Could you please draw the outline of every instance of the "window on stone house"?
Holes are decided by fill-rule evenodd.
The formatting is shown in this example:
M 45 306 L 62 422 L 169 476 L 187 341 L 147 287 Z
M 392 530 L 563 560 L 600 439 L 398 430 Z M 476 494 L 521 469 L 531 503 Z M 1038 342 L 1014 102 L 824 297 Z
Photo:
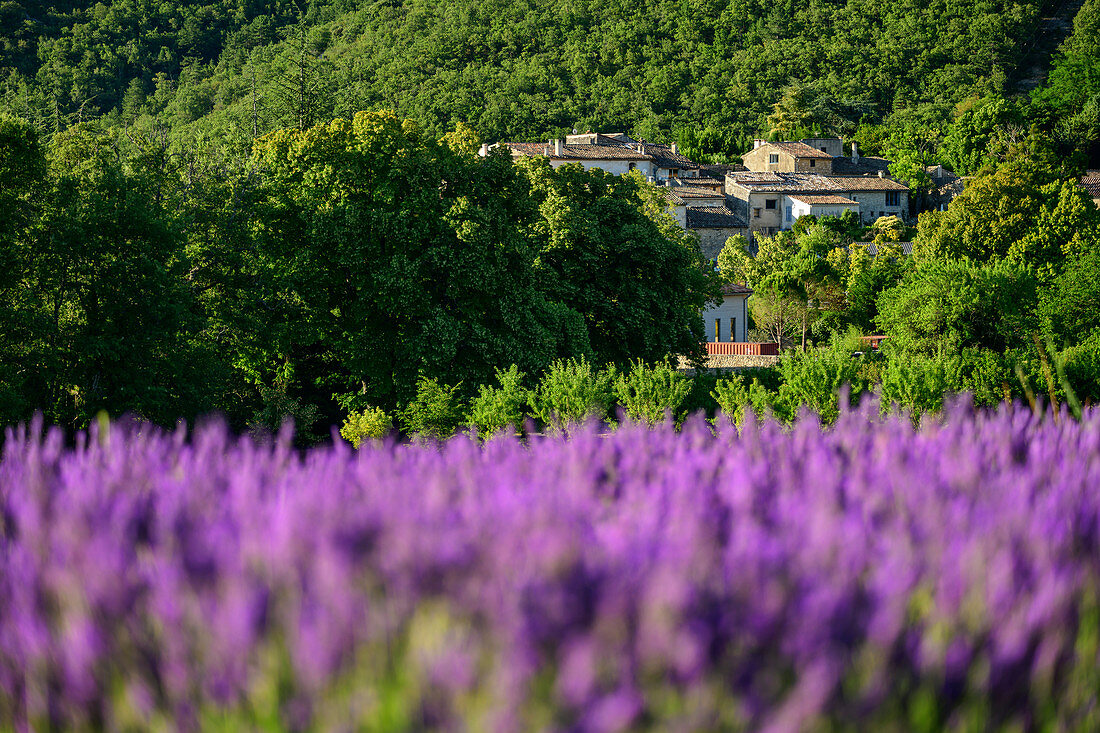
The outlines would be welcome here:
M 762 214 L 762 209 L 758 207 L 753 209 L 753 214 L 754 218 L 760 218 Z
M 765 208 L 769 210 L 773 210 L 777 208 L 777 201 L 774 199 L 770 199 L 765 201 Z
M 814 159 L 810 159 L 809 162 L 809 167 L 816 167 L 816 160 Z
M 729 339 L 731 342 L 736 341 L 736 318 L 731 316 L 730 321 L 730 335 Z
M 899 192 L 895 191 L 885 193 L 885 204 L 888 206 L 898 206 L 900 202 L 900 197 Z
M 769 161 L 768 159 L 769 164 L 779 164 L 779 155 L 774 153 L 769 155 Z

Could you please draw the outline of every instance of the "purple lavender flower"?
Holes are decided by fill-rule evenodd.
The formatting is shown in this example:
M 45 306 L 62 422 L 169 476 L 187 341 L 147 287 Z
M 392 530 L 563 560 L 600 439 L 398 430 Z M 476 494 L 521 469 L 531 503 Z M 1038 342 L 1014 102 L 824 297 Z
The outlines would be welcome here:
M 1100 630 L 1100 411 L 1053 423 L 1011 406 L 985 413 L 957 403 L 916 429 L 906 415 L 880 417 L 872 404 L 844 412 L 829 429 L 808 418 L 788 428 L 747 419 L 742 430 L 689 418 L 682 429 L 626 425 L 608 437 L 590 427 L 528 444 L 503 436 L 481 444 L 461 436 L 438 446 L 379 445 L 353 453 L 340 445 L 296 454 L 284 438 L 267 446 L 233 438 L 217 423 L 191 437 L 119 425 L 78 438 L 72 450 L 39 423 L 8 432 L 0 465 L 0 727 L 133 727 L 166 715 L 180 728 L 198 728 L 209 715 L 247 729 L 279 720 L 288 728 L 374 727 L 515 730 L 746 729 L 793 730 L 820 725 L 868 729 L 952 725 L 981 713 L 989 726 L 1059 727 L 1094 713 Z

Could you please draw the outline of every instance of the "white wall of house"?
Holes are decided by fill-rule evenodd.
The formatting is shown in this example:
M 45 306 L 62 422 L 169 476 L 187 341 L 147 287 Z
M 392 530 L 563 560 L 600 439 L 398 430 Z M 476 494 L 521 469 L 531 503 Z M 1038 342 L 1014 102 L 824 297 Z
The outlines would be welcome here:
M 708 307 L 702 315 L 707 341 L 727 341 L 745 342 L 747 337 L 747 295 L 724 295 L 721 305 Z M 718 333 L 716 339 L 716 320 Z
M 858 214 L 860 210 L 859 205 L 844 205 L 838 204 L 818 205 L 812 205 L 788 196 L 784 198 L 784 218 L 783 229 L 790 229 L 801 216 L 812 214 L 817 217 L 830 216 L 841 217 L 846 210 L 851 209 Z
M 572 160 L 551 158 L 551 165 L 555 168 L 568 163 L 580 163 L 586 171 L 599 168 L 608 173 L 621 176 L 635 168 L 648 178 L 655 173 L 654 165 L 652 161 L 607 160 L 589 159 Z

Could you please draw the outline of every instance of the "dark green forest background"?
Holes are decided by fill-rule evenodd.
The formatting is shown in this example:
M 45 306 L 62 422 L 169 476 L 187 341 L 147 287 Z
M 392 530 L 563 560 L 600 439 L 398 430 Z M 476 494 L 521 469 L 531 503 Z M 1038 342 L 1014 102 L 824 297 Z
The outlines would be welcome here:
M 752 137 L 769 131 L 855 134 L 861 125 L 871 153 L 891 139 L 917 149 L 939 148 L 952 133 L 991 133 L 998 123 L 1045 124 L 1067 150 L 1086 148 L 1100 122 L 1095 93 L 1097 8 L 1094 0 L 1084 4 L 1076 34 L 1056 60 L 1050 82 L 1021 115 L 1016 98 L 1052 50 L 1038 20 L 1045 15 L 1073 13 L 1071 2 L 991 2 L 987 0 L 785 0 L 681 0 L 533 2 L 529 0 L 410 0 L 403 2 L 154 2 L 150 0 L 56 3 L 5 0 L 0 5 L 0 69 L 4 107 L 50 133 L 92 119 L 143 130 L 165 128 L 178 146 L 246 151 L 255 137 L 282 127 L 302 127 L 362 110 L 391 109 L 437 136 L 466 123 L 485 140 L 535 140 L 577 129 L 624 129 L 643 139 L 678 142 L 698 157 L 729 159 L 751 146 Z M 956 150 L 940 162 L 975 167 Z M 986 112 L 984 120 L 977 111 L 1007 97 L 1012 103 Z M 781 101 L 785 114 L 769 122 Z
M 818 317 L 814 337 L 893 324 L 926 352 L 950 328 L 955 348 L 1028 348 L 1041 324 L 1056 348 L 1089 335 L 1094 304 L 1100 227 L 1071 181 L 1097 160 L 1100 137 L 1100 0 L 1048 4 L 943 0 L 570 2 L 468 1 L 157 3 L 146 0 L 61 3 L 1 0 L 0 25 L 0 423 L 9 424 L 41 411 L 54 423 L 82 427 L 99 411 L 132 412 L 165 425 L 220 410 L 237 427 L 278 424 L 284 416 L 325 427 L 370 404 L 394 411 L 412 399 L 425 375 L 472 394 L 510 364 L 536 376 L 556 359 L 583 356 L 600 365 L 701 354 L 702 326 L 695 315 L 720 283 L 644 181 L 474 155 L 481 141 L 546 139 L 574 129 L 626 130 L 637 138 L 677 142 L 698 161 L 735 161 L 754 138 L 840 134 L 896 161 L 892 171 L 920 193 L 932 185 L 925 168 L 939 163 L 983 182 L 944 215 L 924 220 L 915 250 L 927 261 L 816 270 L 864 232 L 806 230 L 775 245 L 801 264 L 762 274 L 752 286 L 780 302 L 825 303 L 810 292 L 836 292 L 836 314 Z M 876 300 L 900 282 L 921 303 L 952 279 L 964 278 L 978 295 L 1007 268 L 1012 270 L 1011 313 L 964 316 L 997 323 L 1046 308 L 1042 320 L 987 344 L 933 313 L 921 323 L 906 323 L 900 295 Z M 1074 19 L 1063 43 L 1040 22 L 1050 15 Z

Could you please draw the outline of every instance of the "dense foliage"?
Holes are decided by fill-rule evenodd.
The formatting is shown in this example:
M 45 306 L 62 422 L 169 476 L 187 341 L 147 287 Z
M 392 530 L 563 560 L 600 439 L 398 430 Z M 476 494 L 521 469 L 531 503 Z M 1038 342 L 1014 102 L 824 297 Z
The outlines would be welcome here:
M 557 358 L 588 356 L 599 364 L 700 356 L 703 332 L 697 311 L 717 294 L 717 280 L 705 265 L 698 247 L 654 201 L 660 199 L 639 176 L 622 178 L 569 166 L 553 170 L 544 161 L 516 167 L 505 153 L 479 157 L 464 127 L 440 140 L 389 113 L 379 111 L 300 130 L 283 130 L 259 139 L 245 162 L 180 161 L 155 137 L 120 146 L 97 125 L 76 126 L 46 143 L 27 122 L 0 116 L 0 199 L 10 214 L 0 224 L 0 423 L 12 423 L 42 411 L 51 422 L 83 426 L 99 411 L 132 412 L 163 425 L 222 410 L 239 430 L 251 425 L 275 429 L 290 415 L 306 437 L 316 422 L 321 436 L 348 413 L 372 405 L 391 410 L 413 400 L 422 377 L 459 386 L 469 398 L 501 367 L 538 374 Z
M 1056 9 L 1038 0 L 990 3 L 967 0 L 819 3 L 800 0 L 776 6 L 755 0 L 702 1 L 650 0 L 639 5 L 592 0 L 553 2 L 414 0 L 398 3 L 356 3 L 345 0 L 318 0 L 307 5 L 276 0 L 211 4 L 200 0 L 161 3 L 148 0 L 46 4 L 31 0 L 7 0 L 0 11 L 0 68 L 4 107 L 50 132 L 101 116 L 113 126 L 169 129 L 180 148 L 226 147 L 245 152 L 257 136 L 282 127 L 304 127 L 367 109 L 392 108 L 437 137 L 463 121 L 487 139 L 541 139 L 573 129 L 626 129 L 645 139 L 677 140 L 694 155 L 730 158 L 749 148 L 753 136 L 766 133 L 789 138 L 814 133 L 860 133 L 869 152 L 890 146 L 912 163 L 925 153 L 923 139 L 946 145 L 940 161 L 969 172 L 984 160 L 986 142 L 997 142 L 1004 125 L 1059 120 L 1059 133 L 1071 150 L 1083 142 L 1096 115 L 1095 36 L 1097 0 L 1086 3 L 1073 35 L 1057 58 L 1051 86 L 1042 96 L 1043 115 L 1017 114 L 1009 98 L 1050 52 L 1035 37 L 1038 18 Z M 886 139 L 874 132 L 885 121 Z
M 786 432 L 774 424 L 712 430 L 697 420 L 682 429 L 629 427 L 606 438 L 585 430 L 567 438 L 477 443 L 457 438 L 438 448 L 387 444 L 354 452 L 339 445 L 297 455 L 284 440 L 265 447 L 209 426 L 188 439 L 147 428 L 102 425 L 66 449 L 60 431 L 9 434 L 0 466 L 0 594 L 0 726 L 43 728 L 172 728 L 301 730 L 354 724 L 365 729 L 614 730 L 690 728 L 713 730 L 1094 728 L 1100 624 L 1099 506 L 1100 416 L 1088 411 L 1081 422 L 1041 420 L 1015 406 L 980 414 L 959 406 L 916 430 L 908 419 L 847 412 L 826 432 L 811 418 Z

